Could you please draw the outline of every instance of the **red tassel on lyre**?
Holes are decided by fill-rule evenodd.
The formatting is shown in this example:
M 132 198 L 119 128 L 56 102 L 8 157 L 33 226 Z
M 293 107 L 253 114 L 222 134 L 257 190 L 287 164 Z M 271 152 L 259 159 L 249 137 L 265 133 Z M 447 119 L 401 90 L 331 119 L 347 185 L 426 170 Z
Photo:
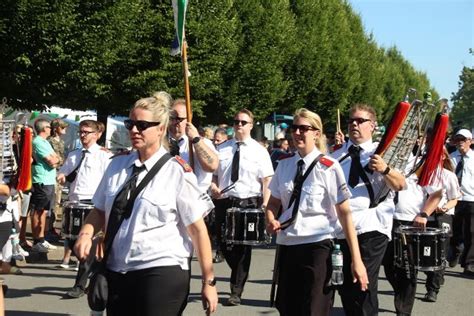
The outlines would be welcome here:
M 21 136 L 21 148 L 20 157 L 19 172 L 17 188 L 18 191 L 26 191 L 31 189 L 32 183 L 31 171 L 32 163 L 32 132 L 31 128 L 26 127 L 22 129 Z
M 436 178 L 436 174 L 438 170 L 441 170 L 442 166 L 443 158 L 443 149 L 445 145 L 445 138 L 449 123 L 449 116 L 445 113 L 438 113 L 436 117 L 431 136 L 427 145 L 428 150 L 421 174 L 420 174 L 418 183 L 421 187 L 429 184 L 433 184 Z
M 382 156 L 389 147 L 397 135 L 404 122 L 405 121 L 411 107 L 410 103 L 402 101 L 398 103 L 394 113 L 388 125 L 387 129 L 380 142 L 375 152 L 375 154 Z

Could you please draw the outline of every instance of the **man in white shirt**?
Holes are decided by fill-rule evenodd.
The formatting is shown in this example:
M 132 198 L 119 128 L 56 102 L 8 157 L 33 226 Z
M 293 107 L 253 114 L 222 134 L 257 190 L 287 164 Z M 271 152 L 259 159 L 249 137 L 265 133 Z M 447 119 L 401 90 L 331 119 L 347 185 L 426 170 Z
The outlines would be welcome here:
M 241 109 L 234 117 L 235 138 L 227 141 L 218 146 L 219 164 L 212 181 L 211 192 L 216 208 L 216 227 L 220 228 L 225 221 L 227 209 L 233 207 L 244 209 L 253 209 L 262 208 L 267 202 L 270 196 L 268 186 L 273 175 L 273 169 L 269 155 L 265 148 L 251 137 L 251 131 L 253 127 L 253 113 L 246 109 Z M 229 245 L 221 244 L 225 259 L 232 271 L 230 280 L 231 290 L 231 295 L 228 301 L 228 305 L 240 305 L 242 292 L 249 273 L 252 247 L 248 245 Z
M 464 267 L 464 274 L 474 276 L 474 184 L 474 152 L 470 147 L 472 143 L 472 133 L 466 129 L 460 129 L 456 134 L 454 138 L 457 150 L 451 154 L 451 160 L 456 167 L 455 172 L 461 188 L 462 195 L 455 208 L 455 212 L 453 220 L 453 236 L 451 239 L 451 255 L 448 259 L 450 266 L 453 267 L 458 263 L 458 257 L 462 267 Z M 462 255 L 459 247 L 462 239 L 464 242 L 464 249 Z
M 112 154 L 106 149 L 98 145 L 97 142 L 101 135 L 101 128 L 97 121 L 89 120 L 80 121 L 79 128 L 79 134 L 82 148 L 70 152 L 64 164 L 60 169 L 57 178 L 59 183 L 63 184 L 69 181 L 70 185 L 68 200 L 77 202 L 91 203 L 91 200 L 109 164 Z M 66 295 L 72 298 L 77 298 L 83 296 L 87 280 L 88 274 L 82 262 L 76 277 L 76 281 L 74 287 Z M 67 239 L 67 245 L 65 245 L 65 253 L 63 259 L 63 264 L 67 264 L 76 239 Z M 65 208 L 64 212 L 68 211 Z
M 218 162 L 217 152 L 209 139 L 200 137 L 198 131 L 192 123 L 187 121 L 186 105 L 184 99 L 178 99 L 173 102 L 168 131 L 169 140 L 171 148 L 171 154 L 181 156 L 186 162 L 190 163 L 189 151 L 190 139 L 192 144 L 193 158 L 194 165 L 192 167 L 198 181 L 199 186 L 203 193 L 207 192 L 212 180 L 212 174 L 217 168 Z
M 390 168 L 380 155 L 373 155 L 379 143 L 372 143 L 372 137 L 376 124 L 376 114 L 373 108 L 364 104 L 356 104 L 350 110 L 348 124 L 349 142 L 343 144 L 339 149 L 332 153 L 332 157 L 339 160 L 347 181 L 349 190 L 351 191 L 350 206 L 363 262 L 367 270 L 369 281 L 369 290 L 364 292 L 358 284 L 353 283 L 350 266 L 351 255 L 341 229 L 337 235 L 344 255 L 344 284 L 338 289 L 343 305 L 346 315 L 376 315 L 378 311 L 378 274 L 391 233 L 394 207 L 392 192 L 378 204 L 374 202 L 376 195 L 386 186 L 395 191 L 401 190 L 405 185 L 405 179 L 399 171 Z M 340 132 L 335 136 L 339 143 L 344 143 L 344 135 Z M 366 165 L 371 171 L 366 171 Z

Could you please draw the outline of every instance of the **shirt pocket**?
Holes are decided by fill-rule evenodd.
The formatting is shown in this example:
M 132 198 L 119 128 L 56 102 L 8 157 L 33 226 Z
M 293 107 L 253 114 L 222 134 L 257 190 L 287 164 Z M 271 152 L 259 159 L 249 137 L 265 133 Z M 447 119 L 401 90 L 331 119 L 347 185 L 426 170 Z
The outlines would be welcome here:
M 321 212 L 322 208 L 323 201 L 325 196 L 325 192 L 324 188 L 318 185 L 313 183 L 309 184 L 303 185 L 302 190 L 300 204 L 301 211 L 303 216 L 307 215 L 309 216 L 317 214 Z
M 171 195 L 165 192 L 158 194 L 155 192 L 145 192 L 142 196 L 137 198 L 134 211 L 137 211 L 136 219 L 139 224 L 148 227 L 160 227 L 165 225 L 176 218 L 176 202 L 169 198 Z

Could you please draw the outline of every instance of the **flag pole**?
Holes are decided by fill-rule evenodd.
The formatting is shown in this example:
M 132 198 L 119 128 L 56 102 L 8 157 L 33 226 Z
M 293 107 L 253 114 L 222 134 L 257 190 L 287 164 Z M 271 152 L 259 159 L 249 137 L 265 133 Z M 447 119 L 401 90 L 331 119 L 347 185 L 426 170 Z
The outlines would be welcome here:
M 184 83 L 185 101 L 186 107 L 187 121 L 192 123 L 192 113 L 191 102 L 189 82 L 189 76 L 187 56 L 187 43 L 183 33 L 182 50 L 181 56 L 182 60 L 182 64 Z M 192 139 L 188 139 L 189 143 L 189 161 L 191 168 L 195 169 L 194 168 L 193 146 Z

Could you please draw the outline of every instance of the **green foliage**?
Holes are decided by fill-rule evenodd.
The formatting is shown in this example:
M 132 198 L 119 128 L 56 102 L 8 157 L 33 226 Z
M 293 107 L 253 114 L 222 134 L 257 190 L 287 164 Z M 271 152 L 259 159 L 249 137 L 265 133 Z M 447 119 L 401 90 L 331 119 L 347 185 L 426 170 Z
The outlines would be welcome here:
M 318 112 L 327 124 L 333 124 L 337 107 L 343 112 L 354 102 L 371 103 L 377 110 L 381 121 L 388 120 L 396 103 L 402 99 L 408 88 L 413 87 L 422 93 L 431 88 L 426 75 L 418 71 L 404 59 L 396 47 L 382 48 L 365 32 L 360 18 L 346 0 L 196 0 L 189 2 L 186 24 L 191 93 L 194 117 L 202 123 L 223 123 L 242 107 L 251 108 L 258 120 L 263 120 L 275 111 L 284 114 L 290 114 L 296 109 L 303 106 Z M 169 55 L 174 29 L 173 13 L 169 0 L 101 0 L 89 1 L 67 0 L 2 0 L 0 4 L 0 96 L 8 96 L 10 105 L 31 109 L 39 108 L 43 104 L 59 104 L 78 109 L 95 109 L 102 114 L 125 114 L 136 99 L 160 90 L 169 91 L 175 98 L 184 96 L 181 60 Z M 456 100 L 453 114 L 466 115 L 465 91 L 470 90 L 465 87 Z M 468 82 L 467 74 L 460 80 Z
M 451 114 L 451 120 L 455 127 L 464 127 L 470 129 L 474 127 L 474 68 L 463 67 L 461 74 L 459 78 L 459 89 L 457 93 L 453 94 L 451 99 L 453 102 L 453 108 Z

